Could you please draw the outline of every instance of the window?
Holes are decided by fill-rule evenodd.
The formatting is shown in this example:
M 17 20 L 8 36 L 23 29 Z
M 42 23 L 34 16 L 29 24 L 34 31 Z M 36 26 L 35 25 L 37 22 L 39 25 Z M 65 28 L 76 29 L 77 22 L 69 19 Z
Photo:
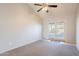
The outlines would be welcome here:
M 51 38 L 56 38 L 63 39 L 64 37 L 64 22 L 52 22 L 54 23 L 49 23 L 49 33 L 48 37 Z

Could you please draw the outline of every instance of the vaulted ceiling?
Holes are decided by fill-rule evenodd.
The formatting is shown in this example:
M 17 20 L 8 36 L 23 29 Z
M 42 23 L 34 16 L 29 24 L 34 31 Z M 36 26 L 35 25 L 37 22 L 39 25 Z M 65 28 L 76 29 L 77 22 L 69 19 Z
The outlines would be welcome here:
M 61 17 L 65 15 L 68 15 L 75 14 L 77 10 L 77 5 L 79 4 L 73 3 L 47 3 L 50 5 L 54 5 L 54 4 L 59 6 L 56 8 L 48 8 L 49 12 L 47 13 L 43 10 L 39 12 L 36 11 L 42 7 L 38 6 L 37 6 L 32 3 L 31 4 L 27 4 L 33 9 L 34 12 L 38 14 L 42 17 L 47 18 L 47 17 L 52 18 L 57 17 Z

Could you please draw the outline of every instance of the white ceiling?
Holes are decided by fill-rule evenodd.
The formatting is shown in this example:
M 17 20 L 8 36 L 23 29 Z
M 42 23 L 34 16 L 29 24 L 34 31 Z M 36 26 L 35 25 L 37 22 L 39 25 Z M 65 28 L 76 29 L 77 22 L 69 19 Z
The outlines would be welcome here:
M 47 13 L 44 11 L 37 12 L 38 9 L 40 9 L 40 7 L 35 5 L 32 3 L 31 4 L 27 4 L 33 9 L 34 12 L 38 14 L 42 17 L 48 17 L 52 18 L 50 17 L 60 16 L 72 14 L 76 13 L 77 7 L 78 4 L 74 3 L 49 3 L 50 5 L 53 4 L 51 5 L 56 4 L 59 6 L 56 8 L 48 8 L 49 12 Z

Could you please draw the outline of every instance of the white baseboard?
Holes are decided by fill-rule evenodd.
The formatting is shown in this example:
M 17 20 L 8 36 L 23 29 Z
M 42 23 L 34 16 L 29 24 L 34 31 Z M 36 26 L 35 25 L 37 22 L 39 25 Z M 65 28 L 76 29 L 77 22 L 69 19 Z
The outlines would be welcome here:
M 18 48 L 22 46 L 30 44 L 35 42 L 39 40 L 35 40 L 33 41 L 29 41 L 31 42 L 21 44 L 21 45 L 10 48 L 0 51 L 0 54 L 4 53 L 11 50 Z

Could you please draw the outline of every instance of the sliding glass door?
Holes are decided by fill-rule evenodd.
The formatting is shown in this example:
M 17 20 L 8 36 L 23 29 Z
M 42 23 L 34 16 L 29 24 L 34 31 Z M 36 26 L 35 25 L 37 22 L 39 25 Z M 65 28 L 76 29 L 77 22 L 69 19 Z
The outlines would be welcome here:
M 64 39 L 64 22 L 51 22 L 53 23 L 49 23 L 49 32 L 48 36 L 49 38 L 60 39 Z

